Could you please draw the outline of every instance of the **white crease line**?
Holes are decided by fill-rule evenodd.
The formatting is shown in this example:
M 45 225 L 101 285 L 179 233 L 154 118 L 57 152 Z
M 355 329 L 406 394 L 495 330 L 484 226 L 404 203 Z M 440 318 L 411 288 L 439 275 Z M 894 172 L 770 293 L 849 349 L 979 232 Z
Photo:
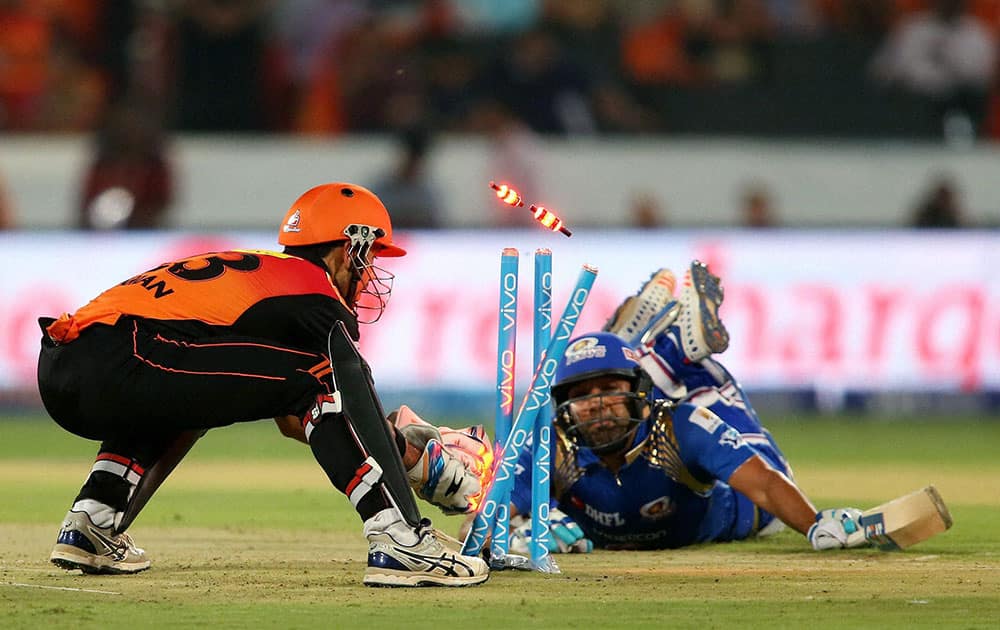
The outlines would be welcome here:
M 63 587 L 21 583 L 8 582 L 2 584 L 10 586 L 57 590 L 92 593 L 116 595 L 121 595 L 121 592 L 116 592 L 92 589 L 88 589 L 71 587 Z

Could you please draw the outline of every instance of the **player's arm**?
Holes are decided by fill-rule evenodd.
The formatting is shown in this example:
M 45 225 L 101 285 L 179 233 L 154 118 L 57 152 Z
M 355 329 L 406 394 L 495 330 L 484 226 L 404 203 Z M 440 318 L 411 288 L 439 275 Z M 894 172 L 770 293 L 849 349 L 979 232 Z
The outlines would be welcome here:
M 800 489 L 785 475 L 772 467 L 759 455 L 754 455 L 736 469 L 726 482 L 733 488 L 743 494 L 760 508 L 774 515 L 789 526 L 805 535 L 815 522 L 816 509 Z
M 864 545 L 864 536 L 851 536 L 858 532 L 859 509 L 847 508 L 817 512 L 806 496 L 787 476 L 771 467 L 758 452 L 753 449 L 734 428 L 724 422 L 707 408 L 681 404 L 674 411 L 674 423 L 683 461 L 696 470 L 701 470 L 718 479 L 727 481 L 732 488 L 749 498 L 754 504 L 775 516 L 807 537 L 813 548 L 819 550 Z
M 293 415 L 275 417 L 274 420 L 281 434 L 289 438 L 294 439 L 308 445 L 308 442 L 301 419 Z
M 834 509 L 818 512 L 806 496 L 787 476 L 771 467 L 760 455 L 754 455 L 735 470 L 728 479 L 729 486 L 748 497 L 757 506 L 774 515 L 786 524 L 805 535 L 814 549 L 820 550 L 859 546 L 867 543 L 859 528 L 860 511 L 853 508 Z
M 688 464 L 726 482 L 735 490 L 746 496 L 758 507 L 774 515 L 789 526 L 806 535 L 815 520 L 816 511 L 811 502 L 787 476 L 770 466 L 762 456 L 746 443 L 738 432 L 706 408 L 680 405 L 675 412 L 674 417 L 682 458 Z
M 299 417 L 292 415 L 273 418 L 280 432 L 286 437 L 308 444 L 302 420 Z M 407 440 L 406 445 L 406 451 L 402 456 L 403 462 L 408 468 L 414 466 L 420 458 L 422 454 L 422 450 Z M 388 419 L 387 421 L 390 427 L 390 435 L 396 435 L 396 429 Z

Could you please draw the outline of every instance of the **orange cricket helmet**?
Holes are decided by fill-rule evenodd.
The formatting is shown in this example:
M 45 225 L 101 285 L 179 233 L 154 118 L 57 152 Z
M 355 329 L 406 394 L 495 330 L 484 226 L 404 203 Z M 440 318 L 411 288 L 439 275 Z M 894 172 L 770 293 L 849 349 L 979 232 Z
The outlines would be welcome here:
M 279 233 L 278 242 L 284 246 L 300 246 L 346 240 L 358 229 L 350 226 L 370 226 L 376 234 L 374 242 L 377 247 L 377 257 L 397 257 L 405 255 L 406 251 L 392 242 L 392 226 L 388 211 L 376 195 L 364 187 L 349 183 L 335 182 L 320 185 L 308 190 L 295 201 L 285 214 Z

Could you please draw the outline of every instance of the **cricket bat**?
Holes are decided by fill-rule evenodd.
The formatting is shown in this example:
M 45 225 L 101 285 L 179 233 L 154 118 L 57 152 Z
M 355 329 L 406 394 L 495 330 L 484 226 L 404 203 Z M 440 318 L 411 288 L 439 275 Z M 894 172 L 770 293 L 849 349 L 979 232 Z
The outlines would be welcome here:
M 952 525 L 953 521 L 948 509 L 935 487 L 931 485 L 924 488 L 892 500 L 863 512 L 860 521 L 861 528 L 866 539 L 883 551 L 902 550 L 949 529 Z

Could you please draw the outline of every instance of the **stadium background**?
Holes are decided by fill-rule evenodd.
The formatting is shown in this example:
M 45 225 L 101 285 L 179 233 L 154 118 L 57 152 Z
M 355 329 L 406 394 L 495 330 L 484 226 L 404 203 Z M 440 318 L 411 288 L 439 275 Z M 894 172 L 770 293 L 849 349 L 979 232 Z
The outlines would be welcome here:
M 999 0 L 163 0 L 0 0 L 0 366 L 0 609 L 9 628 L 123 621 L 137 627 L 512 627 L 733 627 L 994 628 L 1000 612 L 998 444 L 1000 393 L 1000 197 Z M 278 436 L 271 423 L 248 423 L 208 433 L 130 529 L 154 558 L 154 569 L 129 579 L 68 574 L 47 563 L 56 525 L 92 460 L 95 447 L 45 420 L 34 386 L 38 315 L 73 309 L 109 285 L 175 256 L 224 247 L 273 247 L 278 216 L 308 186 L 340 178 L 368 185 L 385 197 L 410 255 L 392 262 L 399 279 L 385 319 L 365 331 L 363 344 L 388 408 L 406 401 L 435 421 L 491 420 L 497 265 L 502 246 L 522 251 L 522 287 L 530 286 L 528 257 L 536 246 L 554 249 L 556 312 L 581 263 L 602 269 L 580 326 L 594 327 L 657 266 L 681 270 L 693 256 L 708 260 L 726 279 L 724 315 L 734 341 L 721 359 L 737 373 L 796 469 L 796 480 L 818 506 L 870 506 L 933 482 L 949 503 L 956 525 L 947 533 L 899 555 L 864 549 L 817 555 L 792 531 L 768 540 L 655 553 L 611 552 L 559 557 L 562 576 L 497 572 L 484 588 L 378 593 L 360 587 L 366 546 L 350 504 L 331 490 L 306 448 Z M 493 202 L 488 180 L 509 179 L 530 199 L 555 209 L 575 231 L 568 240 Z M 430 511 L 437 526 L 454 533 L 461 519 Z M 959 8 L 958 20 L 927 12 Z
M 1000 1 L 842 0 L 508 0 L 82 1 L 9 0 L 0 4 L 0 219 L 4 249 L 13 262 L 0 271 L 0 390 L 6 408 L 38 410 L 33 381 L 37 314 L 72 309 L 108 285 L 170 257 L 230 246 L 272 247 L 276 218 L 303 189 L 338 178 L 367 185 L 383 196 L 412 255 L 396 263 L 397 289 L 385 320 L 368 330 L 364 344 L 387 402 L 418 401 L 426 413 L 488 417 L 492 388 L 493 299 L 497 255 L 504 246 L 520 247 L 525 278 L 531 250 L 544 245 L 556 253 L 556 304 L 583 262 L 603 269 L 582 327 L 594 327 L 657 266 L 682 270 L 693 256 L 710 261 L 730 288 L 723 314 L 735 334 L 726 360 L 765 411 L 872 411 L 883 415 L 949 409 L 994 416 L 1000 398 L 1000 288 L 991 273 L 1000 249 L 1000 104 L 997 55 Z M 509 181 L 530 201 L 554 208 L 578 234 L 571 240 L 536 229 L 527 213 L 500 205 L 485 186 L 490 179 Z

